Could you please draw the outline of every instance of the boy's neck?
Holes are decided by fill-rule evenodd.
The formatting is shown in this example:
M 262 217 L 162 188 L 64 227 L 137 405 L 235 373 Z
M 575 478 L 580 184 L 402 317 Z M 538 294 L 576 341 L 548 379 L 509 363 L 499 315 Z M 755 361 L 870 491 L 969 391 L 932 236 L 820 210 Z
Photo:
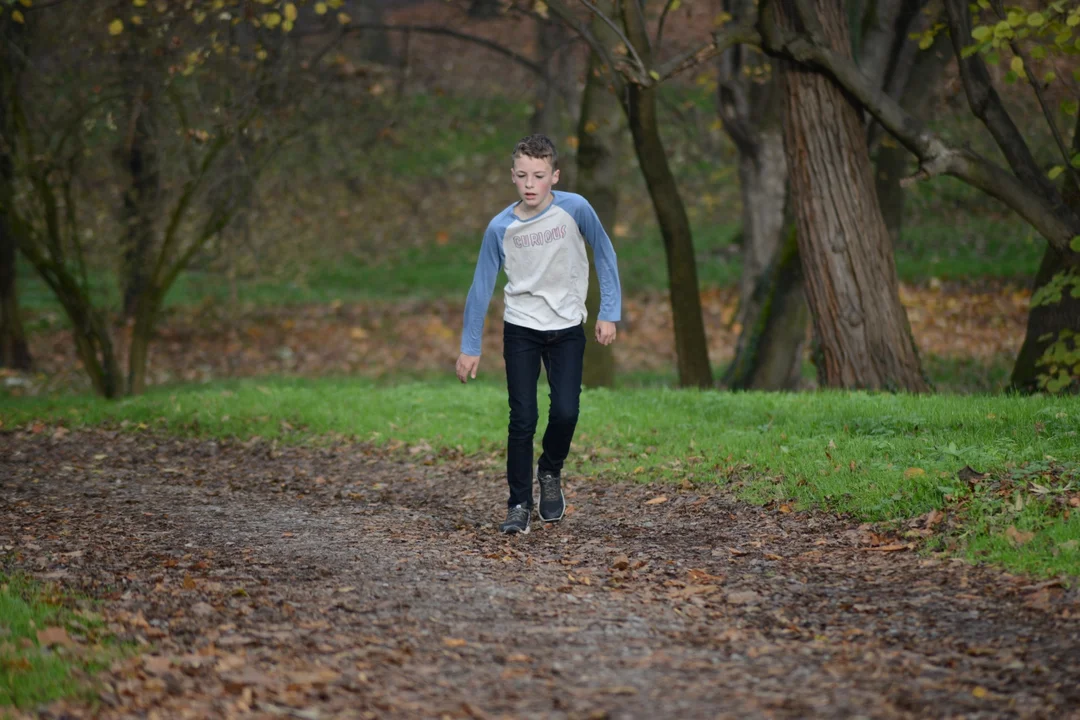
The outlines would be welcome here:
M 530 219 L 544 212 L 554 201 L 554 190 L 548 194 L 546 201 L 534 211 L 530 210 L 523 202 L 519 200 L 515 207 L 514 212 L 517 217 L 522 220 Z

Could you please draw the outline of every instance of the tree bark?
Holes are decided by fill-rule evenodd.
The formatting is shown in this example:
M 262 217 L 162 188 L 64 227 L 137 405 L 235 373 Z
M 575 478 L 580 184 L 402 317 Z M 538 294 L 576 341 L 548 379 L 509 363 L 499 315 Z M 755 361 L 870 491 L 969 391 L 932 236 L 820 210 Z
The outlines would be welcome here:
M 122 254 L 122 293 L 124 318 L 132 319 L 137 315 L 140 299 L 146 289 L 149 253 L 154 245 L 157 218 L 161 210 L 161 194 L 159 166 L 154 143 L 151 114 L 154 100 L 142 82 L 134 81 L 129 91 L 130 106 L 129 133 L 122 151 L 125 168 L 129 176 L 129 185 L 123 197 L 125 235 Z
M 1080 293 L 1080 254 L 1071 250 L 1063 252 L 1048 244 L 1033 283 L 1033 299 L 1057 276 L 1063 274 L 1074 281 L 1076 285 L 1066 284 L 1059 302 L 1032 305 L 1029 311 L 1025 338 L 1016 360 L 1010 381 L 1010 389 L 1020 393 L 1030 394 L 1038 391 L 1040 371 L 1045 372 L 1039 362 L 1045 351 L 1067 331 L 1080 335 L 1080 297 L 1073 296 L 1073 289 Z M 1064 201 L 1074 208 L 1080 207 L 1080 192 L 1073 181 L 1066 176 L 1062 181 L 1062 194 Z M 1071 151 L 1074 155 L 1080 151 L 1080 117 L 1074 127 Z M 1080 372 L 1073 372 L 1074 379 L 1073 388 L 1077 387 L 1076 379 L 1080 377 Z
M 817 369 L 822 387 L 927 391 L 906 313 L 900 301 L 892 245 L 877 201 L 861 111 L 829 77 L 805 65 L 784 62 L 782 75 L 785 89 L 785 147 L 791 166 L 792 193 L 798 240 L 808 298 L 821 348 L 822 363 Z M 847 25 L 840 0 L 804 0 L 809 12 L 799 15 L 791 2 L 783 3 L 784 24 L 791 29 L 797 20 L 810 23 L 813 30 L 838 55 L 849 57 Z
M 656 87 L 627 84 L 625 110 L 633 138 L 637 158 L 652 200 L 665 245 L 680 387 L 713 387 L 713 378 L 708 356 L 691 230 L 684 205 L 659 134 L 656 106 Z M 641 55 L 649 45 L 642 9 L 636 0 L 623 1 L 623 20 L 629 38 Z
M 756 286 L 752 314 L 748 315 L 738 341 L 735 358 L 725 374 L 723 384 L 733 390 L 796 390 L 801 380 L 801 364 L 808 337 L 808 327 L 811 317 L 805 297 L 797 240 L 793 226 L 786 239 Z
M 556 79 L 558 74 L 555 70 L 559 57 L 557 51 L 563 40 L 563 24 L 552 20 L 537 19 L 537 37 L 540 57 L 545 64 L 546 78 L 537 82 L 533 114 L 530 119 L 530 132 L 544 134 L 552 138 L 556 138 L 559 123 L 558 106 L 559 93 Z
M 1031 307 L 1028 317 L 1024 342 L 1018 354 L 1010 380 L 1010 389 L 1027 395 L 1040 391 L 1039 375 L 1047 372 L 1047 368 L 1041 367 L 1039 360 L 1050 346 L 1059 339 L 1064 329 L 1080 335 L 1080 298 L 1073 295 L 1073 288 L 1080 290 L 1080 253 L 1061 253 L 1048 244 L 1033 284 L 1035 293 L 1044 288 L 1056 276 L 1062 274 L 1074 279 L 1076 285 L 1066 284 L 1062 292 L 1060 301 Z M 1074 378 L 1073 388 L 1077 388 L 1076 379 L 1080 377 L 1080 373 L 1071 372 Z
M 783 96 L 776 79 L 763 84 L 749 80 L 743 64 L 755 62 L 757 56 L 747 54 L 742 48 L 734 48 L 721 55 L 721 79 L 718 96 L 721 119 L 738 152 L 742 219 L 743 257 L 737 322 L 742 326 L 733 359 L 721 383 L 732 389 L 784 390 L 796 388 L 800 380 L 801 363 L 809 322 L 793 228 L 787 241 L 781 242 L 787 220 L 788 178 L 782 127 Z
M 765 271 L 773 261 L 781 243 L 788 186 L 786 158 L 784 154 L 782 122 L 783 98 L 775 79 L 763 84 L 749 80 L 744 71 L 756 56 L 749 56 L 740 46 L 725 52 L 720 59 L 721 80 L 718 89 L 719 112 L 724 128 L 737 149 L 742 209 L 742 228 L 743 265 L 741 274 L 738 322 L 743 323 L 747 314 L 752 314 L 755 290 Z
M 577 132 L 578 142 L 576 173 L 576 191 L 588 199 L 608 233 L 614 232 L 618 199 L 619 166 L 618 157 L 623 128 L 623 115 L 618 99 L 609 87 L 603 68 L 603 62 L 594 52 L 590 54 Z M 584 387 L 614 387 L 616 366 L 612 346 L 605 346 L 593 341 L 596 320 L 600 303 L 599 283 L 595 272 L 591 272 L 586 302 L 589 318 L 585 332 L 590 340 L 586 345 L 583 383 Z M 613 34 L 605 23 L 594 17 L 592 28 L 595 34 L 606 39 Z
M 24 32 L 10 21 L 7 15 L 0 18 L 0 367 L 27 370 L 31 368 L 32 361 L 22 321 L 17 292 L 16 251 L 18 243 L 10 216 L 12 199 L 14 195 L 14 123 L 8 106 L 17 91 L 17 68 L 20 62 L 9 49 L 13 46 L 25 46 Z

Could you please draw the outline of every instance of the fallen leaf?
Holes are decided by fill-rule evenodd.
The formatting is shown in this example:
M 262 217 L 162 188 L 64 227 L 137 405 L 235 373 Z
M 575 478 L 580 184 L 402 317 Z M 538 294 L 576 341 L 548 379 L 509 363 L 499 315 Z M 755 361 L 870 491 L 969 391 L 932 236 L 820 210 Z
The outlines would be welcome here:
M 754 605 L 759 603 L 762 598 L 757 592 L 750 590 L 728 593 L 725 598 L 728 603 L 738 605 Z
M 63 627 L 57 627 L 55 626 L 46 628 L 37 632 L 37 639 L 39 644 L 46 647 L 55 645 L 59 645 L 65 647 L 72 647 L 76 645 Z
M 668 501 L 668 498 L 665 496 L 661 496 L 654 498 L 647 501 L 643 504 L 650 505 L 656 505 L 664 503 Z
M 618 555 L 613 561 L 611 567 L 617 570 L 622 570 L 626 569 L 629 565 L 629 558 L 625 555 Z
M 984 687 L 980 686 L 976 686 L 972 691 L 972 695 L 977 698 L 985 698 L 989 694 L 988 690 Z
M 468 644 L 466 640 L 458 638 L 450 638 L 448 637 L 443 639 L 443 644 L 449 647 L 454 648 L 466 646 Z
M 143 657 L 142 665 L 145 671 L 152 675 L 161 675 L 169 672 L 172 666 L 172 660 L 168 657 L 157 655 L 149 655 Z
M 1019 531 L 1014 525 L 1010 525 L 1004 533 L 1012 545 L 1017 546 L 1023 545 L 1030 541 L 1034 538 L 1034 533 L 1027 531 Z
M 862 549 L 869 551 L 888 552 L 895 552 L 913 549 L 914 545 L 910 543 L 906 544 L 900 543 L 889 544 L 876 546 L 866 547 Z
M 917 477 L 925 476 L 926 472 L 924 469 L 917 467 L 909 467 L 904 471 L 903 475 L 905 479 L 911 479 Z

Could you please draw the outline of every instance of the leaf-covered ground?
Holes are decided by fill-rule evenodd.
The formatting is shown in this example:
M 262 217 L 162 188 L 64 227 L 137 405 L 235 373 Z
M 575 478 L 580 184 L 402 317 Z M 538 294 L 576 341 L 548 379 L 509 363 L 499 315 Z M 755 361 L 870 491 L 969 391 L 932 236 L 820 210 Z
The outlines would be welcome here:
M 709 487 L 568 481 L 570 511 L 564 523 L 509 540 L 495 532 L 505 491 L 501 476 L 463 457 L 392 459 L 358 446 L 319 448 L 177 440 L 143 434 L 60 430 L 50 433 L 0 433 L 0 541 L 7 570 L 21 569 L 103 599 L 102 613 L 115 632 L 136 642 L 141 654 L 116 663 L 104 677 L 97 710 L 58 702 L 40 717 L 561 718 L 714 717 L 1080 717 L 1080 591 L 908 551 L 909 545 L 834 517 L 740 504 Z
M 460 301 L 416 300 L 296 306 L 233 312 L 219 306 L 213 311 L 179 311 L 162 321 L 150 349 L 149 374 L 152 383 L 184 382 L 284 373 L 308 376 L 354 374 L 373 376 L 440 371 L 450 374 L 459 349 L 462 308 Z M 901 293 L 922 355 L 980 362 L 1004 355 L 1010 364 L 1023 341 L 1030 293 L 1010 285 L 974 289 L 960 284 L 929 288 L 904 286 Z M 626 298 L 615 353 L 620 373 L 668 371 L 675 366 L 674 335 L 670 307 L 665 295 L 654 293 Z M 31 350 L 45 383 L 33 390 L 85 384 L 68 330 L 35 333 Z M 703 291 L 702 300 L 711 362 L 718 364 L 729 361 L 734 351 L 739 329 L 732 321 L 738 299 L 735 289 Z M 496 293 L 484 336 L 484 373 L 501 367 L 501 295 Z

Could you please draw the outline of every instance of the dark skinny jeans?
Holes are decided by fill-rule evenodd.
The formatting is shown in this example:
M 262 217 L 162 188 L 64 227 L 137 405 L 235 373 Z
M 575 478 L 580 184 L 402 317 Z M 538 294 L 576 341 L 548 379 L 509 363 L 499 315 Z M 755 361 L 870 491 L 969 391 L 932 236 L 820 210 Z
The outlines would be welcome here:
M 578 418 L 584 354 L 586 340 L 583 325 L 552 331 L 539 331 L 505 322 L 503 336 L 510 413 L 509 418 L 507 460 L 507 475 L 509 490 L 508 508 L 520 504 L 531 509 L 533 505 L 533 442 L 538 419 L 537 390 L 541 361 L 545 367 L 550 391 L 550 405 L 548 421 L 542 442 L 543 451 L 538 464 L 541 471 L 560 473 L 570 448 Z

